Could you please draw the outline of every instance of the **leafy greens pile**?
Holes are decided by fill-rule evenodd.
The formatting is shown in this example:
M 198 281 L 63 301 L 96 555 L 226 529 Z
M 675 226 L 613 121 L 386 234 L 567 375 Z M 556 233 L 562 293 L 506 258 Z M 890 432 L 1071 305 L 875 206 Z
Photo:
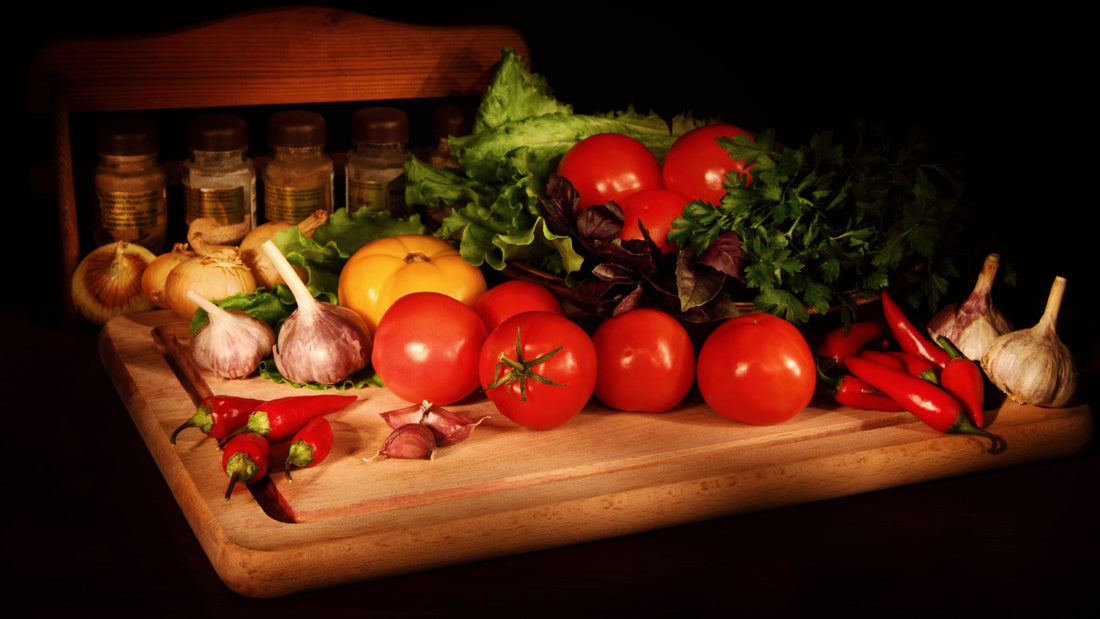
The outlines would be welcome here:
M 855 146 L 848 146 L 829 133 L 818 134 L 802 147 L 781 146 L 770 129 L 750 138 L 719 139 L 731 157 L 752 163 L 751 183 L 732 173 L 726 181 L 728 193 L 718 206 L 696 201 L 687 206 L 668 237 L 681 249 L 663 256 L 651 242 L 618 240 L 623 214 L 615 203 L 579 212 L 571 186 L 553 173 L 561 156 L 577 141 L 601 131 L 623 133 L 641 140 L 662 160 L 675 138 L 702 123 L 683 113 L 669 124 L 655 114 L 641 115 L 631 109 L 599 116 L 578 114 L 553 96 L 545 79 L 531 72 L 522 58 L 505 49 L 499 68 L 480 104 L 471 135 L 450 139 L 461 171 L 438 170 L 411 156 L 406 164 L 409 204 L 450 211 L 436 234 L 457 244 L 466 261 L 499 269 L 516 260 L 565 280 L 580 301 L 605 316 L 645 304 L 658 305 L 688 321 L 707 322 L 738 314 L 743 302 L 801 324 L 814 312 L 839 307 L 846 322 L 853 319 L 858 297 L 869 298 L 888 285 L 909 305 L 936 308 L 956 270 L 951 252 L 966 218 L 958 180 L 945 168 L 920 162 L 927 149 L 915 130 L 902 147 L 891 149 L 883 136 L 858 125 Z

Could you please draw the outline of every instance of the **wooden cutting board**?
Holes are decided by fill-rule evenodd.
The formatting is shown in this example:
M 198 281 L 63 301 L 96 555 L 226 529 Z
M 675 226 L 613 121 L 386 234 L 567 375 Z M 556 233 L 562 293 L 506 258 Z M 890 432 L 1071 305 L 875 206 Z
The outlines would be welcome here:
M 475 419 L 488 416 L 465 442 L 440 448 L 431 460 L 372 459 L 390 431 L 378 413 L 408 405 L 380 387 L 352 390 L 359 400 L 329 417 L 337 437 L 331 456 L 314 468 L 296 470 L 290 483 L 281 474 L 285 445 L 273 446 L 273 470 L 264 483 L 236 489 L 228 502 L 224 496 L 228 483 L 215 441 L 195 429 L 184 430 L 172 446 L 169 434 L 193 414 L 198 397 L 210 393 L 270 398 L 313 392 L 254 378 L 226 382 L 187 364 L 188 326 L 166 310 L 112 318 L 100 332 L 100 356 L 133 420 L 217 573 L 230 588 L 249 597 L 270 597 L 727 516 L 1072 455 L 1085 449 L 1092 437 L 1093 414 L 1087 406 L 1052 410 L 1008 404 L 993 412 L 989 429 L 1007 440 L 1008 450 L 991 456 L 986 439 L 935 432 L 908 414 L 858 411 L 816 401 L 791 421 L 773 426 L 753 426 L 722 419 L 696 400 L 665 414 L 618 413 L 593 405 L 558 430 L 530 431 L 507 420 L 480 394 L 446 408 Z

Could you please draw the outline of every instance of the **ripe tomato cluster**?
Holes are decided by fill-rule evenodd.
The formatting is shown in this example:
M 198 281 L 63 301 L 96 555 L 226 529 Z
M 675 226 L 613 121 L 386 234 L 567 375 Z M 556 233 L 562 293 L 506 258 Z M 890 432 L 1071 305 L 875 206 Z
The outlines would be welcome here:
M 419 291 L 397 298 L 383 315 L 375 331 L 372 364 L 380 379 L 395 395 L 409 402 L 429 401 L 438 405 L 451 404 L 481 391 L 504 416 L 525 427 L 542 430 L 560 427 L 582 411 L 593 398 L 612 410 L 655 413 L 669 411 L 681 404 L 696 384 L 705 403 L 722 416 L 752 424 L 774 424 L 790 419 L 809 404 L 816 382 L 814 358 L 798 328 L 770 314 L 753 314 L 727 320 L 707 336 L 698 354 L 685 326 L 666 312 L 643 307 L 602 321 L 590 332 L 566 315 L 559 299 L 541 285 L 521 280 L 509 280 L 490 288 L 473 303 L 465 303 L 443 292 Z
M 642 239 L 641 227 L 645 229 L 662 252 L 675 251 L 666 238 L 672 222 L 690 201 L 700 200 L 717 205 L 726 193 L 724 182 L 730 172 L 741 174 L 751 183 L 751 177 L 744 161 L 733 159 L 718 142 L 718 138 L 750 133 L 731 124 L 718 123 L 696 127 L 681 136 L 673 143 L 662 162 L 643 144 L 630 136 L 612 133 L 595 134 L 582 140 L 565 152 L 556 172 L 571 182 L 579 196 L 581 209 L 613 201 L 623 210 L 624 218 L 621 239 Z

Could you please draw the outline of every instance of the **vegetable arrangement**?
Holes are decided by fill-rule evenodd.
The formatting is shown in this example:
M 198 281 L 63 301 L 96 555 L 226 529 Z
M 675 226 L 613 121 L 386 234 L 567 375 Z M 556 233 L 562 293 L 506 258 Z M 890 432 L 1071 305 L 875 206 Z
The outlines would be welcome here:
M 992 304 L 990 290 L 1000 257 L 991 254 L 969 299 L 940 308 L 940 297 L 953 270 L 951 247 L 966 215 L 951 171 L 919 161 L 925 147 L 917 139 L 895 151 L 864 137 L 855 149 L 825 133 L 798 147 L 785 146 L 768 130 L 753 133 L 719 121 L 698 122 L 685 114 L 668 122 L 629 110 L 605 115 L 581 115 L 552 97 L 545 82 L 507 49 L 469 136 L 451 139 L 458 170 L 435 169 L 411 156 L 406 165 L 409 204 L 447 213 L 434 231 L 415 217 L 398 219 L 365 210 L 264 230 L 248 250 L 207 245 L 199 232 L 164 257 L 143 256 L 151 299 L 191 320 L 193 353 L 200 366 L 230 380 L 254 375 L 298 386 L 345 389 L 382 385 L 411 406 L 381 414 L 393 431 L 372 458 L 431 459 L 438 448 L 465 440 L 479 423 L 441 408 L 468 397 L 485 397 L 502 415 L 525 429 L 544 431 L 565 425 L 595 400 L 614 411 L 661 413 L 678 408 L 694 387 L 708 408 L 724 419 L 755 425 L 781 424 L 800 414 L 820 392 L 853 409 L 912 414 L 938 432 L 970 434 L 990 440 L 990 454 L 1006 450 L 1005 440 L 985 429 L 986 379 L 1017 401 L 1057 407 L 1073 401 L 1077 371 L 1054 329 L 1064 281 L 1057 278 L 1042 320 L 1034 329 L 1016 332 Z M 260 402 L 229 396 L 210 397 L 172 436 L 191 426 L 218 440 L 230 484 L 253 483 L 267 475 L 271 443 L 291 441 L 283 471 L 314 466 L 330 454 L 333 432 L 325 416 L 355 402 L 355 395 L 321 394 Z M 561 279 L 577 301 L 595 309 L 595 325 L 576 320 L 573 307 L 539 284 L 512 279 L 490 286 L 491 273 L 519 260 Z M 804 334 L 811 316 L 838 309 L 842 323 L 812 349 Z M 923 331 L 910 322 L 899 300 L 914 308 L 916 299 L 938 313 Z M 883 320 L 856 319 L 857 299 L 879 297 Z

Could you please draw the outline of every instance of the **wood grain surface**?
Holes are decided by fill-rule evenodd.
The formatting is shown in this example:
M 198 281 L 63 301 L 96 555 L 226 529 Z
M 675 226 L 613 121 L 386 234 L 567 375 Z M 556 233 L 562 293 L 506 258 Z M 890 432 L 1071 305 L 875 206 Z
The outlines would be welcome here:
M 330 417 L 337 439 L 331 456 L 316 467 L 295 472 L 292 484 L 281 476 L 280 445 L 274 446 L 274 472 L 265 483 L 237 489 L 229 502 L 223 497 L 227 483 L 215 442 L 195 430 L 183 431 L 173 446 L 168 435 L 194 412 L 194 399 L 204 392 L 276 397 L 303 392 L 257 378 L 227 382 L 208 375 L 174 371 L 188 336 L 186 325 L 164 310 L 115 318 L 100 331 L 100 356 L 135 424 L 214 568 L 227 586 L 243 595 L 264 598 L 559 546 L 1060 457 L 1081 452 L 1091 440 L 1093 416 L 1088 407 L 1049 409 L 1006 405 L 997 411 L 990 429 L 1007 439 L 1009 449 L 998 455 L 987 454 L 985 439 L 936 433 L 908 415 L 865 412 L 814 403 L 793 420 L 774 426 L 752 426 L 724 420 L 694 400 L 665 415 L 615 413 L 594 404 L 560 429 L 542 432 L 527 430 L 499 415 L 481 394 L 447 408 L 474 418 L 490 415 L 465 442 L 439 449 L 431 460 L 371 459 L 389 431 L 378 413 L 407 405 L 382 388 L 355 390 L 360 400 Z M 177 348 L 158 346 L 154 333 L 176 338 Z

